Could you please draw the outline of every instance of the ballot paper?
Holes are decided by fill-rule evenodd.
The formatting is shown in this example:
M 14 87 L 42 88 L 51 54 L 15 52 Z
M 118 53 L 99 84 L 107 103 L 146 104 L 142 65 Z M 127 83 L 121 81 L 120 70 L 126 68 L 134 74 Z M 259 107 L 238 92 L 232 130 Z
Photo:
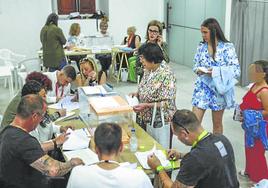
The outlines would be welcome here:
M 68 137 L 67 141 L 64 142 L 63 145 L 62 149 L 65 150 L 76 150 L 88 148 L 90 139 L 89 137 L 90 135 L 89 131 L 85 128 L 81 129 L 74 130 L 68 128 L 67 133 L 70 133 L 70 135 L 68 135 Z
M 127 95 L 125 96 L 128 103 L 131 107 L 133 107 L 139 104 L 139 101 L 137 97 L 131 97 Z
M 74 102 L 70 101 L 75 97 L 73 96 L 67 96 L 65 97 L 58 102 L 54 104 L 48 106 L 49 108 L 58 109 L 66 109 L 67 112 L 73 111 L 74 110 L 79 109 L 79 104 L 78 102 Z
M 198 67 L 197 71 L 198 70 L 199 70 L 203 72 L 204 73 L 209 73 L 210 72 L 207 68 L 203 67 Z
M 166 155 L 162 152 L 164 151 L 158 150 L 156 150 L 155 144 L 154 146 L 151 150 L 144 152 L 136 152 L 135 155 L 137 158 L 139 162 L 144 169 L 151 169 L 148 164 L 147 161 L 148 157 L 153 154 L 155 154 L 160 161 L 162 166 L 165 167 L 171 166 L 171 164 L 169 160 L 167 160 Z
M 66 157 L 68 161 L 69 160 L 72 158 L 78 158 L 82 159 L 85 164 L 85 165 L 89 165 L 99 162 L 99 160 L 97 154 L 92 151 L 91 149 L 87 148 L 86 149 L 82 149 L 73 151 L 64 151 L 63 153 L 65 157 Z
M 86 95 L 103 95 L 107 94 L 107 92 L 104 88 L 103 86 L 99 85 L 97 86 L 90 86 L 82 87 L 82 88 Z

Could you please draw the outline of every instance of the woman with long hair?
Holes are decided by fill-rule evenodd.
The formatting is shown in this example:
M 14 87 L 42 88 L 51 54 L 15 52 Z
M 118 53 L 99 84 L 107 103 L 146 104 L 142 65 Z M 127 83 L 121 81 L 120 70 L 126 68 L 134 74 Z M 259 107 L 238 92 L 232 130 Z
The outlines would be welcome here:
M 233 107 L 234 103 L 234 96 L 228 94 L 228 96 L 220 92 L 212 86 L 215 82 L 204 82 L 206 81 L 214 79 L 214 70 L 224 69 L 228 69 L 229 74 L 228 75 L 233 83 L 235 79 L 239 78 L 240 74 L 240 67 L 236 53 L 233 44 L 228 41 L 225 37 L 221 28 L 217 20 L 213 18 L 209 18 L 204 21 L 201 26 L 201 31 L 203 40 L 198 46 L 197 51 L 194 58 L 194 65 L 193 70 L 197 75 L 198 77 L 196 81 L 192 101 L 193 111 L 201 123 L 203 118 L 204 114 L 207 109 L 211 109 L 212 111 L 213 133 L 218 133 L 222 134 L 223 130 L 222 119 L 225 108 L 229 108 Z

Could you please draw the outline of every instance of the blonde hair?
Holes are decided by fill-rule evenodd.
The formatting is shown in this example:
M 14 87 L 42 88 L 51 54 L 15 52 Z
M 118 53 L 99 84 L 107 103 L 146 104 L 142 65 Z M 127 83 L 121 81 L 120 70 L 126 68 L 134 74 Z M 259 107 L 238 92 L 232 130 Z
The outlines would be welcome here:
M 80 27 L 79 23 L 73 23 L 70 28 L 69 33 L 70 36 L 74 36 L 77 35 L 77 32 Z
M 131 26 L 127 28 L 127 32 L 128 31 L 135 33 L 136 31 L 136 27 L 135 26 Z
M 98 73 L 96 64 L 94 59 L 90 57 L 86 57 L 88 58 L 85 58 L 81 60 L 80 59 L 79 65 L 80 67 L 80 71 L 81 79 L 83 83 L 86 81 L 85 75 L 84 75 L 82 70 L 83 70 L 81 66 L 82 64 L 86 64 L 86 63 L 92 67 L 93 71 L 97 72 L 96 73 L 96 78 L 98 78 Z

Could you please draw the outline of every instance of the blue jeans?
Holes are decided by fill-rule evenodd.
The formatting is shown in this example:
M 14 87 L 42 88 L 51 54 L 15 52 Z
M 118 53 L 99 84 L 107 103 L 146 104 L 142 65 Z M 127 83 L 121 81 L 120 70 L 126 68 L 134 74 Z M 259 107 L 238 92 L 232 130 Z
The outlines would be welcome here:
M 67 63 L 65 56 L 60 62 L 60 63 L 59 67 L 55 68 L 53 67 L 49 67 L 49 72 L 53 72 L 57 70 L 61 70 L 65 65 L 66 67 Z

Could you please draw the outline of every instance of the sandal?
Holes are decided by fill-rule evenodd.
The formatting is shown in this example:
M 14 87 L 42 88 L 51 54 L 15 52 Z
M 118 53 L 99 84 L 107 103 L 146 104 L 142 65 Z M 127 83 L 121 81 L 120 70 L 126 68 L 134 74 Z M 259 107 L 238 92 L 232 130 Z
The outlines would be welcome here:
M 240 176 L 248 178 L 249 176 L 244 170 L 240 170 L 238 173 Z

